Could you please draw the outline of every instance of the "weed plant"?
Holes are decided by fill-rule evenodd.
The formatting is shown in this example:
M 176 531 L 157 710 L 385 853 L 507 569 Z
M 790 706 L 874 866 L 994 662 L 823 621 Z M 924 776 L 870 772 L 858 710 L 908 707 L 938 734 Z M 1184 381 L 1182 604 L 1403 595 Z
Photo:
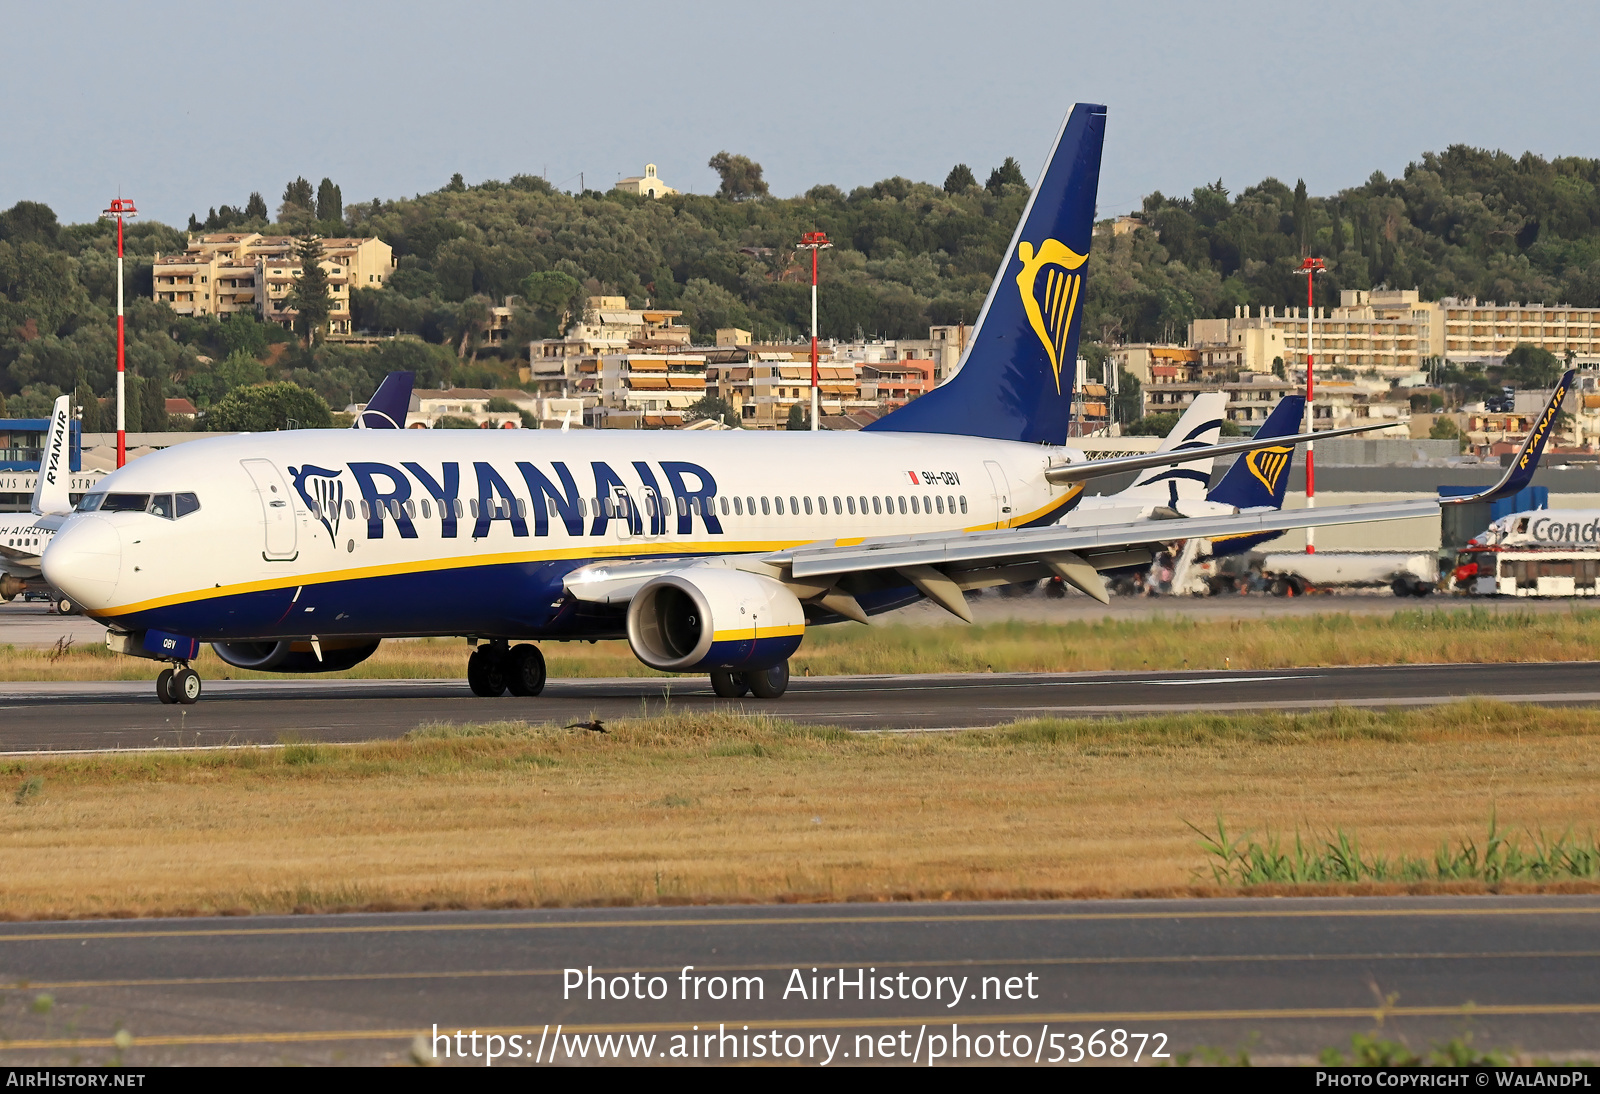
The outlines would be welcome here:
M 1217 818 L 1215 835 L 1189 824 L 1201 837 L 1201 846 L 1211 859 L 1209 873 L 1215 883 L 1238 885 L 1369 882 L 1476 881 L 1491 884 L 1508 881 L 1544 882 L 1567 879 L 1600 879 L 1600 852 L 1592 829 L 1586 837 L 1576 836 L 1570 828 L 1557 838 L 1527 832 L 1531 844 L 1525 848 L 1516 837 L 1506 835 L 1492 812 L 1482 848 L 1470 837 L 1462 837 L 1453 848 L 1442 841 L 1430 859 L 1399 855 L 1364 854 L 1356 836 L 1341 827 L 1321 838 L 1295 830 L 1292 848 L 1284 846 L 1279 836 L 1269 831 L 1263 840 L 1252 839 L 1250 832 L 1231 836 L 1222 817 Z

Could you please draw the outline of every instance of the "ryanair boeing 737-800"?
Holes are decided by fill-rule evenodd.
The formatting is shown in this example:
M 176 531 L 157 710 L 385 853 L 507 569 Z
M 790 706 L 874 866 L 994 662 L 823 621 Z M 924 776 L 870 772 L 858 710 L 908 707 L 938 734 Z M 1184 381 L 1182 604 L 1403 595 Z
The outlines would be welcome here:
M 1280 454 L 1246 461 L 1271 497 L 1299 435 L 1259 438 L 1097 461 L 1065 447 L 1105 119 L 1103 106 L 1077 105 L 1064 123 L 979 316 L 963 365 L 951 380 L 860 432 L 412 431 L 297 431 L 200 440 L 148 456 L 109 476 L 64 524 L 44 557 L 45 576 L 108 626 L 113 649 L 174 663 L 157 684 L 162 701 L 194 702 L 201 683 L 187 663 L 207 641 L 233 666 L 287 672 L 347 669 L 370 655 L 384 638 L 463 635 L 474 642 L 467 678 L 478 695 L 539 694 L 546 672 L 536 642 L 626 638 L 641 661 L 663 671 L 709 674 L 718 695 L 780 696 L 807 626 L 867 618 L 926 597 L 969 619 L 963 591 L 1051 575 L 1104 598 L 1103 572 L 1143 563 L 1174 540 L 1268 533 L 1297 527 L 1410 517 L 1438 511 L 1435 500 L 1289 512 L 1215 501 L 1169 507 L 1147 499 L 1127 519 L 1063 523 L 1090 478 L 1263 450 Z M 1551 418 L 1547 416 L 1531 449 L 1495 491 L 1531 474 Z

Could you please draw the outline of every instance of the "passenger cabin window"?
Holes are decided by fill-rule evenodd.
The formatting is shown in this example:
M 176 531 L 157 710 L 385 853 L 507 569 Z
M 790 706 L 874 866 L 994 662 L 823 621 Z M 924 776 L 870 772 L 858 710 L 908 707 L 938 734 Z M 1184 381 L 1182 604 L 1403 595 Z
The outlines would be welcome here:
M 749 515 L 754 516 L 756 512 L 756 502 L 754 498 L 746 496 L 746 502 L 747 510 Z M 737 508 L 737 498 L 736 500 L 736 510 Z
M 148 508 L 150 501 L 150 495 L 142 494 L 127 494 L 114 493 L 105 495 L 105 499 L 100 509 L 105 512 L 143 512 Z
M 835 515 L 842 515 L 843 511 L 843 507 L 839 496 L 834 496 L 832 500 L 833 506 L 833 511 Z
M 963 494 L 959 499 L 961 513 L 965 515 L 968 511 L 968 504 L 967 499 Z
M 728 496 L 722 496 L 720 500 L 721 512 L 724 517 L 730 515 L 730 504 Z
M 774 504 L 777 515 L 784 515 L 784 507 L 783 500 L 780 496 L 774 498 Z
M 881 499 L 877 496 L 872 496 L 872 506 L 874 514 L 881 514 Z
M 790 502 L 790 510 L 793 515 L 800 515 L 800 507 L 797 498 L 791 495 Z M 807 510 L 809 513 L 810 507 L 808 498 Z
M 761 509 L 762 515 L 770 515 L 769 504 L 769 499 L 765 496 L 761 496 Z
M 347 499 L 345 502 L 345 516 L 347 520 L 354 520 L 356 516 L 356 506 L 353 500 Z
M 813 510 L 812 501 L 810 496 L 806 496 L 804 500 L 804 506 L 806 515 L 813 515 Z
M 849 515 L 855 515 L 857 511 L 855 499 L 852 495 L 845 499 L 848 509 Z

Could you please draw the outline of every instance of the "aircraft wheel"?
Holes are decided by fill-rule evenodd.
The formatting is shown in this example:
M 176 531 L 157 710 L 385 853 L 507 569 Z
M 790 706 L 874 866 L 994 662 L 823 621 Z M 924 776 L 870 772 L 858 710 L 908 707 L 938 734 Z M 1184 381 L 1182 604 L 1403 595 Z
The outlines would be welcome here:
M 1403 577 L 1396 577 L 1391 584 L 1391 592 L 1397 597 L 1404 597 L 1413 595 L 1414 591 L 1412 582 L 1408 579 Z
M 161 703 L 170 705 L 178 701 L 172 693 L 171 684 L 174 674 L 174 670 L 169 668 L 161 670 L 156 679 L 156 692 Z
M 61 596 L 55 600 L 54 606 L 58 614 L 63 615 L 70 615 L 78 613 L 78 606 L 68 596 Z
M 713 689 L 717 696 L 731 699 L 744 697 L 750 690 L 749 674 L 724 671 L 719 670 L 710 673 L 710 678 Z
M 1272 583 L 1270 589 L 1272 595 L 1278 597 L 1283 597 L 1289 594 L 1290 587 L 1288 582 L 1284 578 L 1278 577 Z
M 518 696 L 537 696 L 542 692 L 546 681 L 546 665 L 540 649 L 530 644 L 519 644 L 511 649 L 505 660 L 505 680 L 511 694 Z
M 486 648 L 480 648 L 470 655 L 467 668 L 467 674 L 469 685 L 474 694 L 483 697 L 497 697 L 503 695 L 507 689 L 507 683 L 504 661 Z
M 186 665 L 173 673 L 169 688 L 176 702 L 186 705 L 194 704 L 202 693 L 202 683 L 200 675 Z
M 769 669 L 747 674 L 751 692 L 756 698 L 773 699 L 782 696 L 786 690 L 789 680 L 789 663 L 785 661 Z

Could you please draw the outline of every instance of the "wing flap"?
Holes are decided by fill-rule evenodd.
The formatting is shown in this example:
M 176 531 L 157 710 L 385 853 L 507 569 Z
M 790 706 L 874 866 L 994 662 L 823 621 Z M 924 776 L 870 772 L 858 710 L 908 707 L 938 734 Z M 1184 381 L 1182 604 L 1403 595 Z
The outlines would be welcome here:
M 1437 498 L 1301 510 L 1252 512 L 1223 516 L 1137 522 L 1072 529 L 1057 526 L 915 538 L 905 537 L 850 546 L 805 546 L 766 556 L 767 563 L 788 564 L 796 578 L 824 576 L 907 567 L 987 564 L 1039 560 L 1075 553 L 1092 563 L 1096 555 L 1125 552 L 1132 547 L 1193 538 L 1207 538 L 1332 525 L 1436 516 L 1440 510 Z

